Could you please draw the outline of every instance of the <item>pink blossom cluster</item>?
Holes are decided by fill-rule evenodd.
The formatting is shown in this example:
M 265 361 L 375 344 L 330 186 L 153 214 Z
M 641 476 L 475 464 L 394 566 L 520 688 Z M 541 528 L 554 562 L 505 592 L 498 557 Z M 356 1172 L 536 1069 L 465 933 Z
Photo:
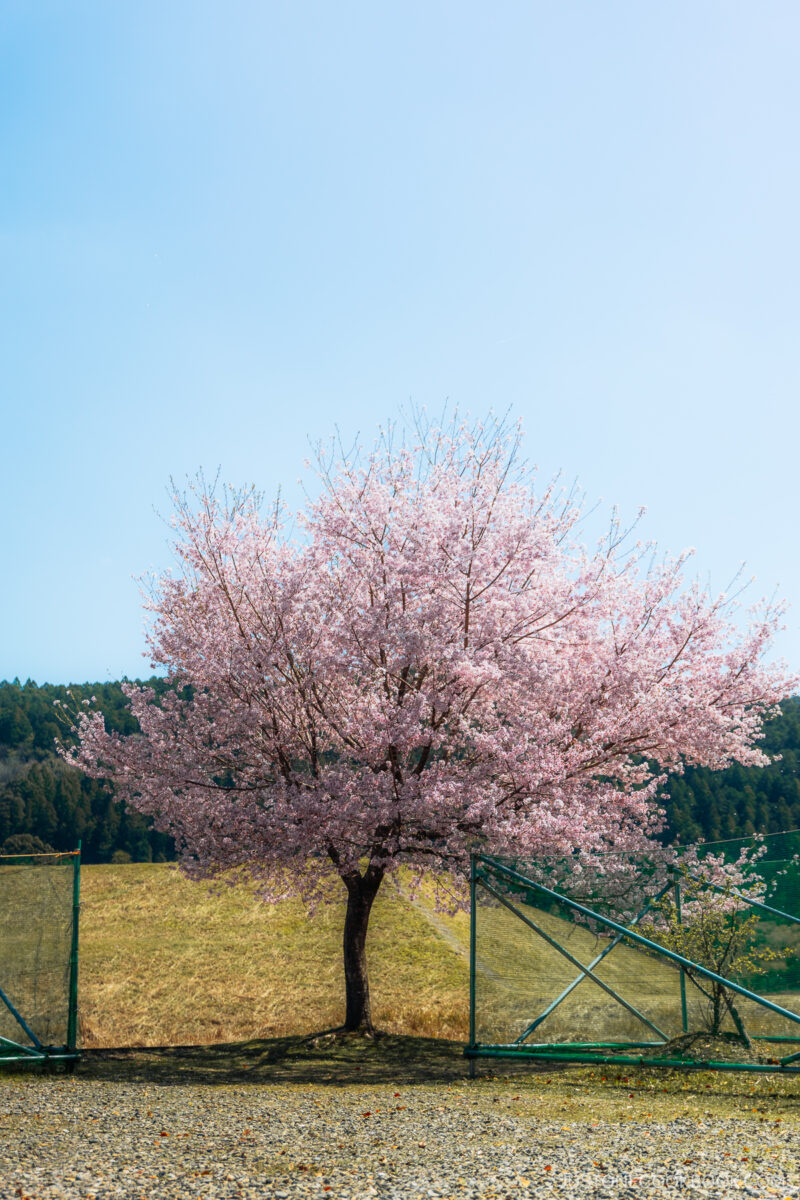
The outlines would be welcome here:
M 160 698 L 137 684 L 125 688 L 142 733 L 125 738 L 107 731 L 97 711 L 78 716 L 79 745 L 68 757 L 92 775 L 112 777 L 118 793 L 177 838 L 186 868 L 202 876 L 240 868 L 260 873 L 270 895 L 321 894 L 328 879 L 354 871 L 366 859 L 382 872 L 402 864 L 459 871 L 475 846 L 524 857 L 643 851 L 661 823 L 655 795 L 665 773 L 690 762 L 714 768 L 767 761 L 755 744 L 762 722 L 798 682 L 764 658 L 781 620 L 781 607 L 756 606 L 743 630 L 735 622 L 736 603 L 684 581 L 686 556 L 649 563 L 653 547 L 628 544 L 617 522 L 593 551 L 577 539 L 580 505 L 552 485 L 541 492 L 519 456 L 520 431 L 455 425 L 449 430 L 426 428 L 404 447 L 383 434 L 364 461 L 347 453 L 319 466 L 320 491 L 299 517 L 300 533 L 287 531 L 279 507 L 265 518 L 253 492 L 222 497 L 204 486 L 175 501 L 180 573 L 162 577 L 149 600 L 151 658 L 176 686 Z

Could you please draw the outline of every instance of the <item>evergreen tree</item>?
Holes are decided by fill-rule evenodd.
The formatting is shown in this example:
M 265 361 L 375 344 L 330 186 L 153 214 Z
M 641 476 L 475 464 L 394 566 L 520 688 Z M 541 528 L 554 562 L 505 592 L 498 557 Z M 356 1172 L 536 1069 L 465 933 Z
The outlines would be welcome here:
M 169 861 L 176 856 L 171 838 L 151 830 L 139 814 L 127 815 L 108 784 L 91 779 L 67 765 L 55 754 L 56 739 L 70 740 L 63 716 L 64 707 L 81 705 L 82 700 L 96 697 L 110 729 L 129 734 L 138 728 L 118 682 L 67 687 L 16 681 L 0 683 L 0 846 L 12 837 L 38 839 L 59 850 L 72 851 L 81 840 L 84 859 L 89 862 L 110 861 L 116 851 L 122 851 L 135 861 Z M 167 689 L 163 680 L 151 680 L 157 695 Z

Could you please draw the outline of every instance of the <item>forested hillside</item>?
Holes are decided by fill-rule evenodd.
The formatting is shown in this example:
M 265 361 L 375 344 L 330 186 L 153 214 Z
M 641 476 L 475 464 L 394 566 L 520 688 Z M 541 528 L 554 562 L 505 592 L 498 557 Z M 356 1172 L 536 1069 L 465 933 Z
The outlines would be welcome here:
M 127 707 L 120 682 L 57 686 L 0 682 L 0 853 L 40 849 L 29 839 L 38 838 L 48 849 L 73 850 L 81 839 L 83 857 L 87 862 L 134 861 L 165 861 L 175 857 L 172 839 L 149 829 L 147 820 L 116 802 L 111 785 L 89 778 L 76 769 L 68 767 L 55 753 L 55 738 L 69 739 L 69 723 L 60 718 L 56 701 L 72 710 L 85 698 L 95 697 L 110 726 L 126 734 L 138 728 Z M 162 680 L 150 680 L 157 691 L 166 688 Z
M 59 720 L 56 702 L 74 707 L 93 695 L 111 727 L 123 733 L 133 732 L 137 726 L 127 709 L 120 683 L 84 684 L 67 687 L 0 682 L 0 851 L 35 849 L 33 838 L 57 850 L 72 850 L 79 839 L 87 862 L 171 860 L 175 856 L 172 840 L 149 829 L 145 819 L 116 802 L 111 786 L 66 766 L 54 753 L 55 738 L 69 739 L 68 726 Z M 784 701 L 782 716 L 769 724 L 763 746 L 770 755 L 781 754 L 781 761 L 763 768 L 734 767 L 718 772 L 693 768 L 669 781 L 665 803 L 669 821 L 666 840 L 709 841 L 800 828 L 800 696 Z M 159 692 L 167 687 L 162 679 L 148 681 Z
M 748 768 L 735 765 L 717 773 L 704 768 L 687 768 L 683 776 L 671 778 L 666 789 L 670 798 L 666 803 L 671 839 L 678 838 L 684 843 L 695 841 L 713 841 L 759 833 L 771 833 L 800 827 L 800 697 L 793 697 L 782 702 L 782 715 L 767 725 L 761 747 L 770 756 L 781 755 L 781 760 L 763 768 Z

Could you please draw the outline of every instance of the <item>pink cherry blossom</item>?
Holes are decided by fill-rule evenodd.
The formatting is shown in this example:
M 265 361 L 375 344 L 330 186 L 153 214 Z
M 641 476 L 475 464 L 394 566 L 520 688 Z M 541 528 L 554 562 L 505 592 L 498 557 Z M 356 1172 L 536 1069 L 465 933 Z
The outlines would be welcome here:
M 524 857 L 643 848 L 661 824 L 655 796 L 665 773 L 690 762 L 714 768 L 767 761 L 756 745 L 762 721 L 798 683 L 765 657 L 781 620 L 782 606 L 759 605 L 738 625 L 735 603 L 684 580 L 686 556 L 652 562 L 653 547 L 630 544 L 614 519 L 607 537 L 591 551 L 577 539 L 580 505 L 553 485 L 538 492 L 534 475 L 519 460 L 522 433 L 493 424 L 471 428 L 456 421 L 449 429 L 421 428 L 408 445 L 394 446 L 391 431 L 381 435 L 371 453 L 318 458 L 320 489 L 288 532 L 279 505 L 264 517 L 253 492 L 220 497 L 202 484 L 176 503 L 178 573 L 158 580 L 149 601 L 151 658 L 176 686 L 162 698 L 133 683 L 125 688 L 142 734 L 126 737 L 107 732 L 97 711 L 79 715 L 80 744 L 68 757 L 92 775 L 111 777 L 119 795 L 177 839 L 186 872 L 205 877 L 238 869 L 257 876 L 270 897 L 300 894 L 313 903 L 344 883 L 349 898 L 345 934 L 346 1027 L 371 1023 L 364 948 L 370 908 L 382 880 L 402 864 L 463 874 L 472 847 Z

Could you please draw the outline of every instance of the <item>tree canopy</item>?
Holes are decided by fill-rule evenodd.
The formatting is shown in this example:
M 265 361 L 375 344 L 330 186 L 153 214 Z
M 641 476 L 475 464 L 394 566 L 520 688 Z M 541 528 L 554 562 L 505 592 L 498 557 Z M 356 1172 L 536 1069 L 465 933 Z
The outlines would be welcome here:
M 177 840 L 185 869 L 201 876 L 242 868 L 262 876 L 279 895 L 291 887 L 313 897 L 338 878 L 348 890 L 345 953 L 348 1028 L 370 1022 L 364 946 L 370 909 L 382 879 L 402 863 L 462 870 L 474 845 L 530 856 L 636 848 L 659 828 L 654 799 L 666 773 L 688 763 L 714 768 L 767 762 L 753 741 L 794 681 L 764 661 L 782 610 L 761 606 L 743 630 L 734 623 L 735 602 L 684 582 L 685 558 L 655 560 L 652 546 L 629 546 L 616 520 L 593 552 L 577 540 L 580 505 L 551 486 L 540 491 L 520 457 L 521 433 L 495 424 L 471 428 L 456 421 L 450 429 L 421 428 L 407 446 L 381 435 L 372 453 L 318 457 L 321 491 L 287 532 L 279 505 L 265 519 L 253 491 L 219 496 L 207 488 L 175 499 L 180 574 L 163 576 L 151 597 L 150 654 L 172 686 L 165 691 L 124 685 L 140 735 L 107 730 L 101 712 L 85 711 L 78 719 L 80 745 L 66 756 L 94 777 L 112 777 L 119 794 Z
M 116 853 L 141 862 L 173 860 L 176 855 L 172 838 L 154 831 L 149 820 L 118 799 L 112 782 L 93 779 L 59 759 L 55 751 L 56 736 L 69 741 L 68 732 L 54 718 L 54 701 L 68 702 L 67 690 L 80 700 L 94 695 L 109 728 L 132 731 L 136 728 L 120 681 L 59 686 L 28 682 L 0 682 L 0 851 L 8 838 L 23 834 L 43 841 L 59 850 L 72 850 L 82 839 L 84 860 L 88 862 L 110 862 Z M 740 839 L 755 833 L 771 833 L 800 828 L 800 697 L 787 697 L 781 701 L 781 714 L 766 722 L 761 747 L 768 756 L 781 758 L 761 766 L 732 765 L 722 770 L 688 766 L 682 775 L 670 774 L 659 791 L 658 803 L 664 805 L 666 822 L 660 838 L 666 843 Z M 160 687 L 161 680 L 135 681 L 138 686 Z

